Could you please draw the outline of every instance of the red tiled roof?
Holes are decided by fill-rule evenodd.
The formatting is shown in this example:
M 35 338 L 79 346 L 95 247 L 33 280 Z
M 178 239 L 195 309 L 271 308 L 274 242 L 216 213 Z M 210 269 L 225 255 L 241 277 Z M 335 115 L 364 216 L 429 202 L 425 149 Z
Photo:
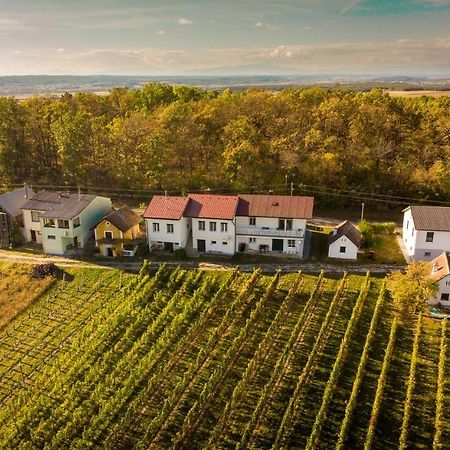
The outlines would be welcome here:
M 206 218 L 217 219 L 232 220 L 235 215 L 238 203 L 238 197 L 236 196 L 217 195 L 205 194 L 189 194 L 190 201 L 186 212 L 186 216 L 196 218 Z
M 299 218 L 308 219 L 312 218 L 314 199 L 313 197 L 295 196 L 269 195 L 253 195 L 239 194 L 239 204 L 236 215 L 239 216 L 266 217 L 293 218 Z
M 179 220 L 183 215 L 189 202 L 189 197 L 171 196 L 154 196 L 151 200 L 143 215 L 144 218 L 160 219 Z

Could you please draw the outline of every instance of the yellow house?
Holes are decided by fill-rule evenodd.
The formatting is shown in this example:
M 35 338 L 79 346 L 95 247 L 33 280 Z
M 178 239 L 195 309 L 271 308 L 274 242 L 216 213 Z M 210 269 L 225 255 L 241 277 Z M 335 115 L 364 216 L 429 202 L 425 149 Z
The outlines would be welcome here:
M 137 245 L 137 239 L 140 234 L 140 223 L 143 219 L 126 205 L 104 217 L 98 224 L 95 229 L 95 234 L 96 244 L 100 251 L 101 255 L 113 257 L 118 256 L 134 256 Z

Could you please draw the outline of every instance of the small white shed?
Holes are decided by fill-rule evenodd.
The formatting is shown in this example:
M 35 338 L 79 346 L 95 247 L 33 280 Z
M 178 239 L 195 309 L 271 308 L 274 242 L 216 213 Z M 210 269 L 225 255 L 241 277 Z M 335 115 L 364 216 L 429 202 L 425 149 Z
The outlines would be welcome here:
M 346 220 L 338 225 L 330 234 L 329 239 L 329 243 L 328 258 L 348 259 L 355 260 L 357 259 L 357 254 L 361 244 L 361 234 L 357 228 L 350 222 Z

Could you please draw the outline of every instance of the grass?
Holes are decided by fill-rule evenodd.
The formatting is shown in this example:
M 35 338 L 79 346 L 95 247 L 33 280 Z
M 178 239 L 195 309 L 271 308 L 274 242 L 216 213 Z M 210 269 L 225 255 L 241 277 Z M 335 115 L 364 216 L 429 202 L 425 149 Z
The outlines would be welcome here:
M 49 278 L 42 280 L 35 280 L 31 279 L 31 267 L 23 265 L 5 263 L 7 264 L 0 264 L 0 328 L 8 322 L 23 309 L 27 307 L 33 300 L 41 296 L 53 283 L 53 279 Z
M 177 448 L 236 448 L 260 398 L 266 397 L 252 428 L 249 443 L 252 448 L 271 448 L 294 390 L 298 395 L 291 425 L 284 430 L 287 447 L 304 447 L 308 439 L 342 340 L 365 277 L 357 275 L 348 276 L 324 331 L 319 334 L 341 279 L 325 277 L 320 285 L 314 275 L 282 274 L 274 292 L 264 295 L 275 278 L 261 274 L 158 269 L 157 274 L 146 266 L 139 275 L 125 275 L 121 272 L 87 268 L 67 270 L 73 278 L 71 282 L 58 281 L 0 331 L 0 350 L 3 355 L 0 368 L 0 448 L 96 448 L 125 449 L 137 446 L 144 448 L 171 448 L 177 441 Z M 408 445 L 431 449 L 434 435 L 435 402 L 440 339 L 439 323 L 426 317 L 420 343 L 416 387 L 413 394 Z M 334 448 L 382 282 L 381 278 L 371 278 L 370 288 L 355 326 L 343 367 L 333 391 L 320 437 L 319 448 Z M 375 435 L 374 448 L 397 449 L 412 348 L 413 320 L 401 322 L 387 379 L 386 391 Z M 349 428 L 348 448 L 363 448 L 384 352 L 395 310 L 388 296 L 384 301 L 357 401 L 354 417 Z M 289 357 L 281 363 L 275 382 L 269 383 L 279 357 L 284 354 Z M 315 354 L 306 377 L 299 377 L 314 348 Z M 21 268 L 15 267 L 3 279 L 16 280 Z M 449 437 L 450 419 L 444 415 L 444 440 Z M 294 281 L 299 283 L 297 291 L 286 296 Z M 317 285 L 316 296 L 308 303 L 311 293 Z M 444 406 L 448 408 L 450 399 L 446 393 Z M 291 336 L 294 329 L 298 331 L 293 342 Z
M 395 234 L 378 234 L 374 235 L 371 250 L 374 250 L 374 258 L 369 257 L 368 251 L 366 248 L 363 253 L 358 253 L 358 260 L 341 260 L 332 258 L 328 258 L 328 233 L 324 232 L 312 231 L 311 254 L 311 260 L 340 265 L 357 264 L 396 264 L 401 265 L 406 263 L 400 248 Z

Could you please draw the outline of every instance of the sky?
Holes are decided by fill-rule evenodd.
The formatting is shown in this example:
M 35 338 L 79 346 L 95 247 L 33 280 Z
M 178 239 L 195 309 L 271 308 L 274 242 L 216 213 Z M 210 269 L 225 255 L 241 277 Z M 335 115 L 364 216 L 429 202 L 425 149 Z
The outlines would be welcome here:
M 270 74 L 380 74 L 450 76 L 450 0 L 166 0 L 0 0 L 0 75 L 61 74 L 87 75 L 108 74 L 133 75 Z

